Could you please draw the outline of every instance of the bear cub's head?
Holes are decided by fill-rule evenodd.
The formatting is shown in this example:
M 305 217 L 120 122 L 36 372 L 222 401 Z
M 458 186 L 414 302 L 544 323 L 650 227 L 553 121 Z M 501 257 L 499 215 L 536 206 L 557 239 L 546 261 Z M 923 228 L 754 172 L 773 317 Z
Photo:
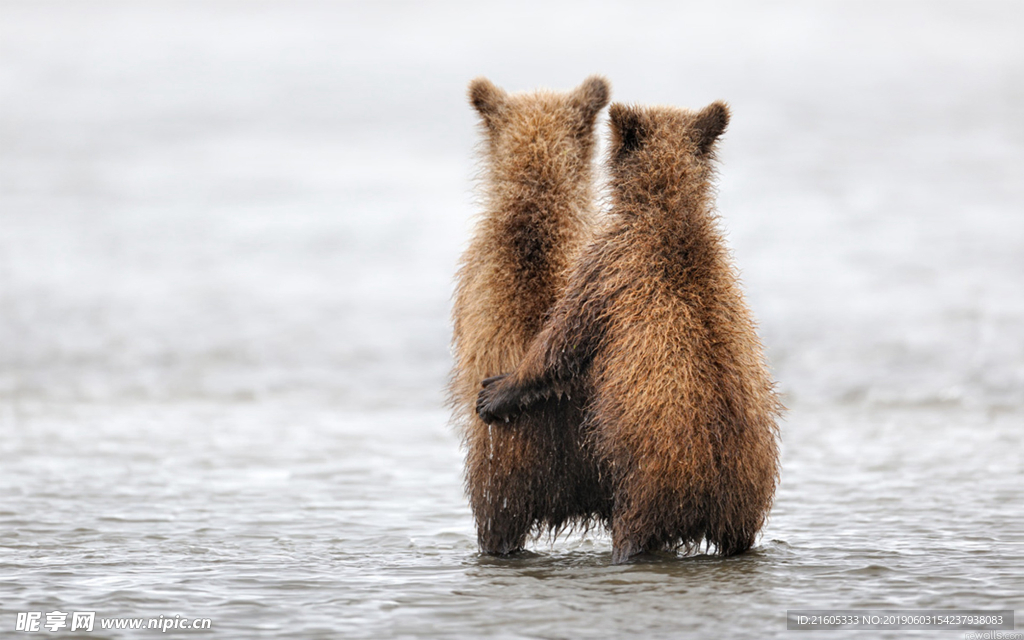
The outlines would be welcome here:
M 488 145 L 488 154 L 500 178 L 523 180 L 542 186 L 557 186 L 558 181 L 576 172 L 589 169 L 596 141 L 594 127 L 598 113 L 610 100 L 610 87 L 608 81 L 598 76 L 591 76 L 575 89 L 568 92 L 538 91 L 509 94 L 484 78 L 477 78 L 470 83 L 468 92 L 471 104 L 480 115 Z
M 610 106 L 609 115 L 612 137 L 609 153 L 609 163 L 614 176 L 632 183 L 639 179 L 641 186 L 645 176 L 662 183 L 667 180 L 682 181 L 694 177 L 702 177 L 714 158 L 715 143 L 727 127 L 730 115 L 727 105 L 722 102 L 715 102 L 699 111 L 662 106 L 646 107 L 617 103 Z

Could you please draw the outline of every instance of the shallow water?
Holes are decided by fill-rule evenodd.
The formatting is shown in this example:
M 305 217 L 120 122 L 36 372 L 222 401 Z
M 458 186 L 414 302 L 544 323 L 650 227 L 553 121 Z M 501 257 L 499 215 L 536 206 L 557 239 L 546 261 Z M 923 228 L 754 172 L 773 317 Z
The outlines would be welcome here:
M 469 514 L 459 491 L 459 457 L 440 412 L 350 412 L 341 407 L 253 403 L 24 407 L 4 421 L 5 432 L 20 435 L 4 442 L 4 606 L 14 610 L 94 610 L 106 616 L 211 617 L 218 636 L 272 635 L 366 637 L 604 637 L 634 634 L 674 638 L 686 631 L 724 629 L 758 635 L 782 632 L 787 608 L 1013 608 L 1020 600 L 1022 530 L 1019 523 L 1021 443 L 1016 416 L 983 417 L 958 411 L 808 412 L 786 429 L 785 477 L 770 526 L 755 551 L 737 558 L 655 556 L 624 566 L 611 565 L 609 539 L 596 533 L 538 545 L 511 561 L 477 555 Z
M 408 6 L 402 14 L 347 3 L 0 3 L 0 636 L 14 634 L 16 611 L 95 611 L 98 618 L 209 617 L 217 637 L 681 637 L 785 635 L 787 608 L 1024 608 L 1024 216 L 1024 93 L 1021 88 L 1024 12 L 1010 4 L 791 4 L 766 11 L 751 3 L 718 8 L 641 5 Z M 608 538 L 599 531 L 536 543 L 521 557 L 501 560 L 478 555 L 460 478 L 461 454 L 441 402 L 449 362 L 447 314 L 455 262 L 469 232 L 474 121 L 463 95 L 468 79 L 483 72 L 505 87 L 570 86 L 596 70 L 612 79 L 615 99 L 695 105 L 726 97 L 735 115 L 723 143 L 719 203 L 726 229 L 790 411 L 783 425 L 783 478 L 770 522 L 755 550 L 738 558 L 655 556 L 613 567 Z M 961 632 L 892 632 L 871 637 L 960 637 Z M 828 631 L 799 637 L 867 637 L 864 632 Z M 97 630 L 81 637 L 135 637 L 148 634 Z

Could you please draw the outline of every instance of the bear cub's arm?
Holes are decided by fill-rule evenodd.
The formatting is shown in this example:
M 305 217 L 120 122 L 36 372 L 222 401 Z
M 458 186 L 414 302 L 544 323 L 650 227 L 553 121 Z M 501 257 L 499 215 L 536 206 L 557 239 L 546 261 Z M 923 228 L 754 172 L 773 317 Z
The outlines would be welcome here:
M 513 372 L 490 377 L 482 381 L 482 388 L 478 395 L 476 410 L 481 419 L 488 424 L 507 422 L 526 411 L 539 402 L 568 393 L 569 381 L 563 380 L 548 366 L 539 371 L 523 366 Z M 553 367 L 557 370 L 564 370 L 569 367 Z
M 578 392 L 583 383 L 582 379 L 600 343 L 603 325 L 602 310 L 605 306 L 600 293 L 602 279 L 598 269 L 585 269 L 574 278 L 578 286 L 571 286 L 563 297 L 556 305 L 542 330 L 532 342 L 520 364 L 514 371 L 484 379 L 476 407 L 479 417 L 486 423 L 507 422 L 541 401 Z
M 554 393 L 554 385 L 546 384 L 541 380 L 535 380 L 525 384 L 517 384 L 510 377 L 511 373 L 486 378 L 482 383 L 482 389 L 479 393 L 476 408 L 478 414 L 484 422 L 489 424 L 503 421 L 507 422 L 512 418 L 519 415 L 537 402 L 551 397 Z

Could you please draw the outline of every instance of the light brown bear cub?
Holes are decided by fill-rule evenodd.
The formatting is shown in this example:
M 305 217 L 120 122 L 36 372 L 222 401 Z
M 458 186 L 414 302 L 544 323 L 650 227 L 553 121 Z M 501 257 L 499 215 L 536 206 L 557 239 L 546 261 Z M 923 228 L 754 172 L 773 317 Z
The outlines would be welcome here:
M 698 112 L 662 107 L 645 108 L 613 105 L 609 111 L 613 136 L 609 160 L 613 202 L 610 223 L 578 259 L 565 291 L 520 364 L 508 375 L 486 379 L 478 400 L 478 413 L 488 423 L 531 414 L 545 399 L 566 393 L 585 402 L 585 429 L 591 431 L 598 461 L 612 475 L 612 511 L 613 561 L 620 564 L 638 553 L 682 547 L 689 552 L 706 543 L 725 556 L 743 552 L 753 544 L 771 506 L 778 475 L 777 418 L 781 410 L 750 312 L 745 303 L 713 210 L 714 146 L 730 119 L 726 105 L 715 103 Z
M 570 402 L 540 402 L 534 412 L 517 420 L 516 429 L 493 429 L 479 419 L 474 410 L 481 379 L 516 367 L 564 286 L 566 273 L 591 234 L 593 211 L 592 163 L 596 145 L 595 124 L 598 113 L 608 103 L 610 90 L 606 80 L 594 76 L 567 94 L 547 91 L 509 94 L 482 78 L 470 83 L 469 98 L 481 117 L 484 140 L 484 213 L 460 262 L 453 309 L 453 348 L 455 364 L 449 394 L 466 452 L 465 480 L 482 552 L 504 555 L 522 549 L 531 532 L 553 531 L 610 515 L 609 490 L 601 490 L 597 471 L 580 431 L 581 410 Z

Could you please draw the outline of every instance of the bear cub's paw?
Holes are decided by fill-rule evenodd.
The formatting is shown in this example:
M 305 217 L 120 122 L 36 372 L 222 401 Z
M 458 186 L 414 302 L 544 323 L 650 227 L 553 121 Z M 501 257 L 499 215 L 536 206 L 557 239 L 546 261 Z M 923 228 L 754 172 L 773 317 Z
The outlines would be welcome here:
M 501 422 L 507 422 L 520 413 L 520 392 L 515 386 L 504 382 L 509 374 L 501 374 L 484 379 L 481 384 L 482 388 L 478 395 L 476 410 L 479 417 L 486 423 L 491 424 Z

